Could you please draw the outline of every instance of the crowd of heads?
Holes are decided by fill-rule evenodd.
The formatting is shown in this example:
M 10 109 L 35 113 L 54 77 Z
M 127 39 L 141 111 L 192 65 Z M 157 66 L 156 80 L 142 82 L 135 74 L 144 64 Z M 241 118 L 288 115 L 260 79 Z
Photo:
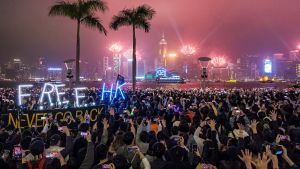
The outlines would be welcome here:
M 2 157 L 0 166 L 6 166 L 6 168 L 33 168 L 71 168 L 102 169 L 100 168 L 125 169 L 130 168 L 137 169 L 141 168 L 166 169 L 172 168 L 179 169 L 187 169 L 191 168 L 204 169 L 219 168 L 223 169 L 254 168 L 299 168 L 300 150 L 300 91 L 293 89 L 209 89 L 204 91 L 199 89 L 182 90 L 178 89 L 149 89 L 133 91 L 129 90 L 125 92 L 125 99 L 120 98 L 100 100 L 101 91 L 95 88 L 87 89 L 85 104 L 91 104 L 95 106 L 102 104 L 106 104 L 106 110 L 98 115 L 95 123 L 90 123 L 83 118 L 75 119 L 71 118 L 66 121 L 57 121 L 50 113 L 45 119 L 45 126 L 41 128 L 31 128 L 15 129 L 2 122 L 0 133 L 0 149 Z M 15 89 L 1 89 L 1 113 L 5 113 L 4 107 L 9 107 L 7 102 L 12 100 L 11 109 L 15 98 Z M 24 102 L 30 106 L 35 97 Z M 18 154 L 19 149 L 21 153 L 20 158 Z M 64 108 L 73 107 L 70 105 Z

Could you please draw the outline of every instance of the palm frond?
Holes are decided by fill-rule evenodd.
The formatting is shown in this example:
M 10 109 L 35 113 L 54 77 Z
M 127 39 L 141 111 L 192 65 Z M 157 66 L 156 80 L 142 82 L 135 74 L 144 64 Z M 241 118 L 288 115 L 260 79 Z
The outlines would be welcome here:
M 77 5 L 76 3 L 72 3 L 63 1 L 60 1 L 58 2 L 50 8 L 49 15 L 50 16 L 66 16 L 72 19 L 76 19 L 78 16 L 78 12 Z
M 131 25 L 137 27 L 135 28 L 140 28 L 145 30 L 145 32 L 149 32 L 151 24 L 150 24 L 149 20 L 151 20 L 155 13 L 155 12 L 150 6 L 146 5 L 143 5 L 133 9 L 124 9 L 121 11 L 120 11 L 118 15 L 114 16 L 111 23 L 110 24 L 110 28 L 114 29 L 115 30 L 122 26 L 127 26 Z
M 81 23 L 88 27 L 93 29 L 97 29 L 100 33 L 105 33 L 103 34 L 107 35 L 107 31 L 103 25 L 102 26 L 102 21 L 97 18 L 97 17 L 90 15 L 88 16 L 87 16 L 81 20 Z
M 144 18 L 148 20 L 152 19 L 156 12 L 155 11 L 155 10 L 148 5 L 140 5 L 142 6 L 138 6 L 135 11 L 136 11 L 136 16 L 138 16 L 142 18 Z
M 123 26 L 128 26 L 132 24 L 132 21 L 129 15 L 127 14 L 130 14 L 128 10 L 124 10 L 120 12 L 119 15 L 115 16 L 113 16 L 113 18 L 110 24 L 110 28 L 116 30 L 120 27 Z
M 138 21 L 135 25 L 137 29 L 138 28 L 144 29 L 145 32 L 149 32 L 151 26 L 150 22 L 146 21 L 147 20 L 143 20 L 139 22 Z
M 97 11 L 106 12 L 104 11 L 108 10 L 108 6 L 106 2 L 102 0 L 87 0 L 89 1 L 84 1 L 80 6 L 80 10 L 82 14 L 86 14 L 87 15 L 91 14 L 92 11 Z

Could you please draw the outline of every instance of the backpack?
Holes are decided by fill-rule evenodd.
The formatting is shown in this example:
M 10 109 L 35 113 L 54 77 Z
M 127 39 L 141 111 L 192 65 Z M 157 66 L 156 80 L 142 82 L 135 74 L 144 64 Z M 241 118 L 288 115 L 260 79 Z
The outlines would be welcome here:
M 39 163 L 38 167 L 36 168 L 37 167 L 33 168 L 32 162 L 31 164 L 31 161 L 29 161 L 27 162 L 28 166 L 29 169 L 42 169 L 44 168 L 45 160 L 45 158 L 44 158 L 40 160 Z

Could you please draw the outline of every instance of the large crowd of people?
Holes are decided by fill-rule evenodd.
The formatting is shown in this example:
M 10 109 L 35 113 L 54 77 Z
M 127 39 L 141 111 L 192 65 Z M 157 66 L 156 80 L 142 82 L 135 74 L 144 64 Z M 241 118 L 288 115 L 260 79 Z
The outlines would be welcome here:
M 100 96 L 101 90 L 94 88 L 86 90 L 86 98 L 82 103 L 90 105 L 106 104 L 108 108 L 103 113 L 98 115 L 95 123 L 88 123 L 85 118 L 77 119 L 70 118 L 65 121 L 58 121 L 50 114 L 44 118 L 45 124 L 43 128 L 33 128 L 16 129 L 2 121 L 0 127 L 0 168 L 9 169 L 19 168 L 32 169 L 139 169 L 236 169 L 298 169 L 300 165 L 300 91 L 293 89 L 209 89 L 204 91 L 199 89 L 182 90 L 178 89 L 149 89 L 133 91 L 127 90 L 125 94 L 125 99 L 117 98 L 113 100 L 101 101 Z M 0 102 L 1 114 L 7 113 L 8 109 L 16 109 L 16 89 L 0 89 Z M 31 89 L 32 96 L 23 101 L 22 109 L 34 110 L 38 108 L 38 96 L 33 93 L 41 93 L 36 89 Z M 47 109 L 56 108 L 62 105 L 50 105 L 46 103 L 42 103 Z M 64 99 L 71 100 L 72 92 L 67 93 Z M 70 104 L 59 108 L 70 108 L 74 104 Z

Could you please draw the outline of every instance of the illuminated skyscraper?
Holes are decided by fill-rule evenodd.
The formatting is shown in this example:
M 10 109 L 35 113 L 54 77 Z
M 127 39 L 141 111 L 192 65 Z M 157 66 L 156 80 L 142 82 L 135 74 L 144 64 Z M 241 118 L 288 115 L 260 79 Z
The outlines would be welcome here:
M 103 59 L 103 66 L 104 78 L 107 80 L 112 80 L 112 77 L 110 76 L 111 74 L 111 70 L 112 72 L 111 68 L 112 69 L 109 64 L 109 57 L 108 56 L 104 56 Z
M 62 79 L 62 71 L 63 69 L 59 67 L 49 67 L 47 70 L 47 78 L 48 80 L 52 80 L 61 81 Z
M 35 74 L 34 73 L 34 77 L 42 78 L 46 78 L 47 74 L 47 65 L 45 57 L 39 57 L 38 61 L 37 70 Z
M 165 38 L 164 33 L 162 34 L 162 38 L 159 43 L 160 46 L 159 53 L 160 58 L 158 59 L 159 61 L 159 65 L 155 65 L 155 67 L 161 66 L 165 66 L 166 64 L 167 48 L 167 42 Z
M 299 59 L 299 50 L 293 50 L 289 52 L 289 59 L 294 61 L 298 61 Z
M 109 49 L 113 54 L 113 77 L 116 78 L 120 72 L 121 61 L 121 57 L 120 53 L 123 47 L 117 43 L 113 44 Z
M 145 73 L 145 60 L 141 59 L 137 61 L 137 76 L 140 77 L 144 77 Z

